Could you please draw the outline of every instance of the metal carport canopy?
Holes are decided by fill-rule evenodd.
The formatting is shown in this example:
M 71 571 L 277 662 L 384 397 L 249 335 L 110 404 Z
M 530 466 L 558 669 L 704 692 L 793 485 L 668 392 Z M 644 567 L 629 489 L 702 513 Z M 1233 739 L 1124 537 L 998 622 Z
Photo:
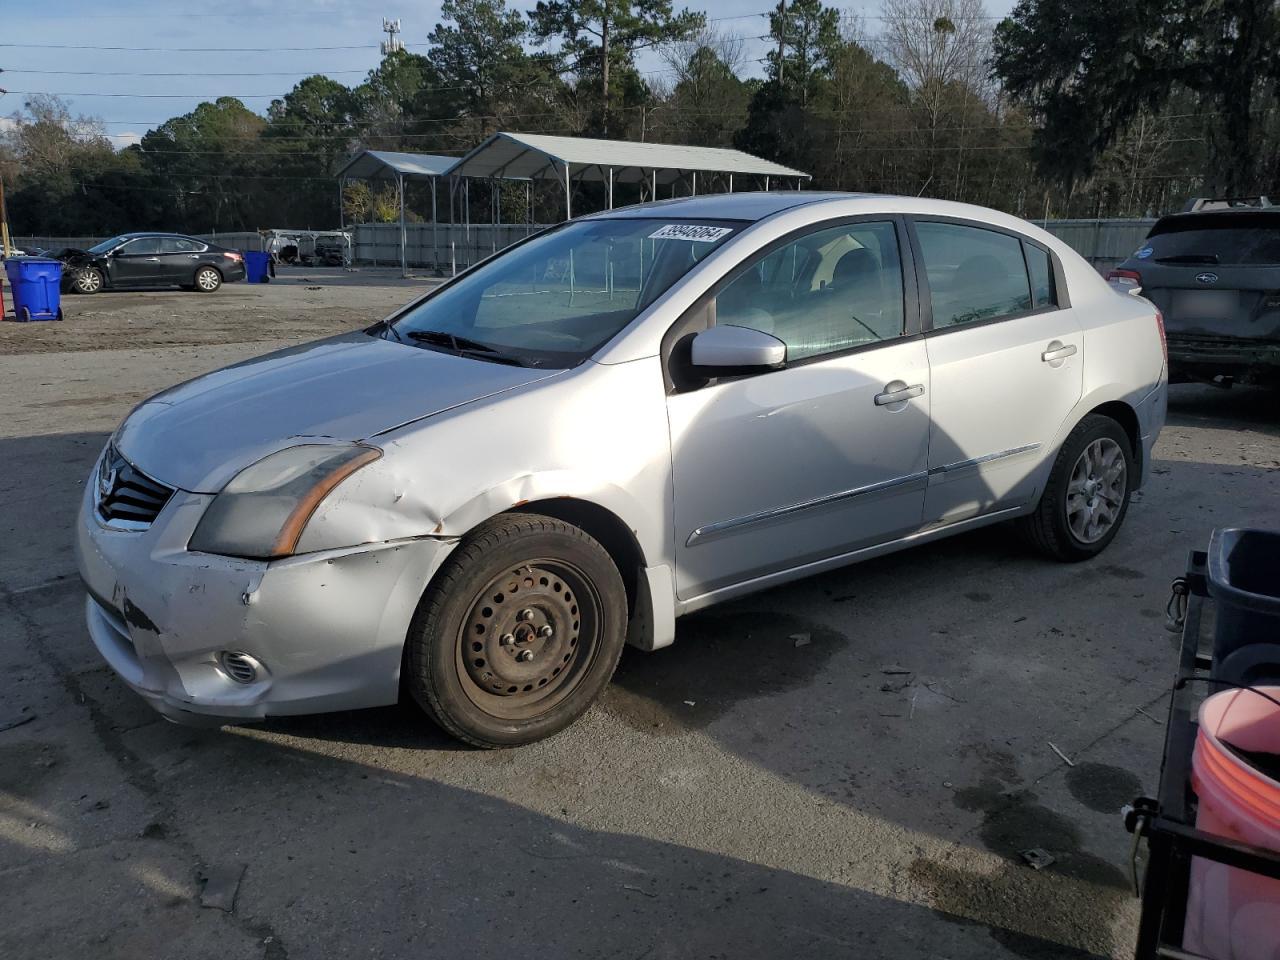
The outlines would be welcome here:
M 349 160 L 338 172 L 340 228 L 345 229 L 343 190 L 347 179 L 387 179 L 396 183 L 400 230 L 400 255 L 402 275 L 408 276 L 405 196 L 404 179 L 422 178 L 428 180 L 431 188 L 433 249 L 438 260 L 437 211 L 437 181 L 456 164 L 457 158 L 438 155 L 370 150 L 365 149 Z
M 811 179 L 809 174 L 732 149 L 653 143 L 500 132 L 491 136 L 459 160 L 448 172 L 453 176 L 482 178 L 563 180 L 565 168 L 572 166 L 574 179 L 606 181 L 611 167 L 617 182 L 645 182 L 672 183 L 690 173 L 720 173 L 733 175 Z
M 411 177 L 435 177 L 446 175 L 458 161 L 457 157 L 426 154 L 367 150 L 363 150 L 346 163 L 338 172 L 338 177 L 348 179 L 395 179 L 400 176 Z

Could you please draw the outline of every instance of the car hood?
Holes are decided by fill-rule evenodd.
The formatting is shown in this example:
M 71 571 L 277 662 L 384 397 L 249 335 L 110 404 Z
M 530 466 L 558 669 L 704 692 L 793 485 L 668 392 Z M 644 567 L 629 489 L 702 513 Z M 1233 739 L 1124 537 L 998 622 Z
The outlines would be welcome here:
M 563 371 L 525 368 L 456 356 L 356 333 L 294 347 L 218 370 L 164 391 L 138 405 L 117 431 L 115 446 L 138 469 L 167 485 L 193 492 L 216 493 L 242 468 L 277 450 L 297 444 L 365 440 L 391 429 L 555 375 Z

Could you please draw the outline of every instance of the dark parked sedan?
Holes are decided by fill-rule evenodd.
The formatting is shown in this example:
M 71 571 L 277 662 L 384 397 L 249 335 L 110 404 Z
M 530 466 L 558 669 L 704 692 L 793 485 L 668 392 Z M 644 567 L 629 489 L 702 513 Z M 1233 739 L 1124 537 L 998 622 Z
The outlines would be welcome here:
M 69 288 L 77 293 L 92 294 L 104 289 L 150 288 L 174 286 L 201 292 L 214 292 L 225 282 L 243 280 L 245 276 L 243 254 L 188 236 L 160 233 L 128 233 L 108 239 L 86 250 L 65 250 L 57 256 L 67 265 L 65 276 Z

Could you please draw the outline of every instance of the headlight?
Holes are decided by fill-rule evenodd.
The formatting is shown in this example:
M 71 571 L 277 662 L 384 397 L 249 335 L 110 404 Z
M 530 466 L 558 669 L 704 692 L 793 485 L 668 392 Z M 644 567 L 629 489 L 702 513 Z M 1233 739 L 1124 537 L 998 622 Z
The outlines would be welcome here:
M 190 550 L 248 558 L 267 559 L 291 555 L 311 515 L 327 495 L 348 476 L 383 455 L 378 448 L 356 444 L 333 445 L 301 445 L 278 451 L 243 469 L 218 493 L 201 519 L 189 543 Z

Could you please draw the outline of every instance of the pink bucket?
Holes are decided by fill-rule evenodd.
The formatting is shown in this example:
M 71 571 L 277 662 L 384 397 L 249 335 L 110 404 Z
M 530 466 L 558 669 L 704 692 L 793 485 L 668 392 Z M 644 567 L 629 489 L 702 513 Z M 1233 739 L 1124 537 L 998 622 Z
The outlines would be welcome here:
M 1248 690 L 1234 689 L 1214 694 L 1203 703 L 1199 712 L 1199 729 L 1192 760 L 1192 787 L 1199 801 L 1196 828 L 1274 851 L 1280 851 L 1280 784 L 1232 750 L 1264 754 L 1280 754 L 1280 706 Z M 1280 881 L 1199 858 L 1192 858 L 1183 949 L 1219 960 L 1280 960 Z M 1280 687 L 1260 687 L 1261 691 L 1280 701 Z

